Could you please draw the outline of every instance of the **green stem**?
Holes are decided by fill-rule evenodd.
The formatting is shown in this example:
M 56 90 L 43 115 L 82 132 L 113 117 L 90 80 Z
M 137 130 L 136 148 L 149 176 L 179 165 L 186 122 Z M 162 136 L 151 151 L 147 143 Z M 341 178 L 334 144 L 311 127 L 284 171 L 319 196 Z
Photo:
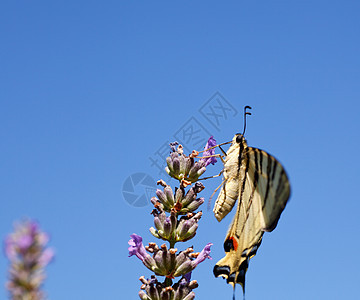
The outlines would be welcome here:
M 174 248 L 176 241 L 172 241 L 174 240 L 170 241 L 169 242 L 170 245 L 169 246 L 170 250 L 172 248 Z
M 164 283 L 166 287 L 168 287 L 172 285 L 172 280 L 169 278 L 165 278 L 165 279 Z

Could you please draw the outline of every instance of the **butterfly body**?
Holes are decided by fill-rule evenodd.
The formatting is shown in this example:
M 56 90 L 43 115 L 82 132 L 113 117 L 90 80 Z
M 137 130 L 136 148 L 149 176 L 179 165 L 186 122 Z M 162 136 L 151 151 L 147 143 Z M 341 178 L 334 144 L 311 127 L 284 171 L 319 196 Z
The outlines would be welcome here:
M 223 172 L 224 183 L 217 199 L 213 210 L 216 218 L 219 222 L 228 214 L 237 201 L 237 210 L 224 242 L 225 257 L 220 260 L 213 269 L 216 277 L 221 276 L 234 286 L 238 282 L 244 289 L 245 279 L 245 274 L 247 270 L 249 261 L 256 253 L 261 243 L 264 231 L 272 231 L 276 226 L 290 195 L 290 185 L 286 174 L 282 166 L 273 156 L 262 150 L 248 146 L 243 134 L 235 134 L 225 159 Z

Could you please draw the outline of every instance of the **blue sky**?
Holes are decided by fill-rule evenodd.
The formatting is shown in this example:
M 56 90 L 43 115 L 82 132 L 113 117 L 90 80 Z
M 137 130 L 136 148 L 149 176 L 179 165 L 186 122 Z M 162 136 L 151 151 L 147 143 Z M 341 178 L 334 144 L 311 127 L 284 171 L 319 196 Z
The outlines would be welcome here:
M 130 234 L 135 232 L 143 236 L 146 243 L 154 241 L 148 230 L 153 224 L 150 205 L 138 207 L 129 204 L 122 193 L 126 179 L 136 173 L 145 173 L 155 180 L 166 179 L 150 161 L 167 141 L 175 140 L 186 126 L 195 124 L 201 128 L 200 138 L 212 133 L 219 143 L 228 141 L 242 129 L 242 109 L 246 104 L 253 107 L 246 134 L 249 145 L 267 150 L 282 162 L 291 179 L 292 195 L 275 231 L 266 234 L 256 257 L 252 259 L 247 275 L 247 299 L 356 299 L 358 294 L 360 244 L 358 240 L 359 208 L 357 185 L 359 163 L 357 158 L 359 121 L 360 37 L 359 1 L 288 0 L 284 1 L 171 1 L 2 1 L 0 8 L 0 133 L 1 139 L 0 156 L 0 235 L 2 240 L 11 229 L 13 222 L 26 216 L 36 219 L 51 236 L 50 245 L 56 249 L 56 259 L 49 267 L 45 288 L 51 300 L 106 299 L 138 299 L 141 275 L 152 275 L 135 257 L 128 258 L 127 243 Z M 213 242 L 212 259 L 205 261 L 192 274 L 201 286 L 195 291 L 198 299 L 231 299 L 232 288 L 212 275 L 213 265 L 224 255 L 222 246 L 230 217 L 219 224 L 204 204 L 198 234 L 193 241 L 177 245 L 179 250 L 192 245 L 199 251 L 208 242 Z M 225 99 L 232 109 L 214 127 L 206 113 L 216 99 Z M 222 180 L 218 178 L 204 182 L 206 189 L 200 194 L 207 199 Z M 7 263 L 3 254 L 0 258 L 0 282 L 5 282 Z M 217 174 L 222 166 L 208 167 L 207 175 Z M 6 290 L 1 288 L 0 299 L 6 299 Z M 137 186 L 136 194 L 144 191 Z

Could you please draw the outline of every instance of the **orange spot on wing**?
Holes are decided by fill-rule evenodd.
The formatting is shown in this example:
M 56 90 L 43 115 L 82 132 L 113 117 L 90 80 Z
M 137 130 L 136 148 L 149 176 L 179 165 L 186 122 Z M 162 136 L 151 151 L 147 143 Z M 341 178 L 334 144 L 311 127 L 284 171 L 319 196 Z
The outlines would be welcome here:
M 236 237 L 229 237 L 230 240 L 231 238 L 233 245 L 235 251 L 236 251 L 238 247 L 238 243 L 236 239 L 234 238 Z

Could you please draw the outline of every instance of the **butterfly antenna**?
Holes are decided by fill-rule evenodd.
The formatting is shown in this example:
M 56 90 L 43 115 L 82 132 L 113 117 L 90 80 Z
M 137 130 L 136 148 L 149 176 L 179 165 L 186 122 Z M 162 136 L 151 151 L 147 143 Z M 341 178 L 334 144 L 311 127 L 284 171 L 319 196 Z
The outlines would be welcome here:
M 233 293 L 233 300 L 235 300 L 235 292 L 236 284 L 234 284 Z
M 246 127 L 246 117 L 247 115 L 251 115 L 251 112 L 248 112 L 247 109 L 253 109 L 249 106 L 245 106 L 244 109 L 244 127 L 242 135 L 246 134 L 245 133 Z

